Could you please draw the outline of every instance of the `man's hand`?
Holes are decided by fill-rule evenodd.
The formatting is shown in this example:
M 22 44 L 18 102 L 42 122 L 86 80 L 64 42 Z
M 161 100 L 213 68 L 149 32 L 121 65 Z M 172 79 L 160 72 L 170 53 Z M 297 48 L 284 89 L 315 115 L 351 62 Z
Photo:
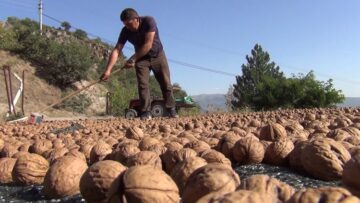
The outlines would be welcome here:
M 111 71 L 105 71 L 100 78 L 100 80 L 105 81 L 107 81 L 109 78 L 111 73 L 109 72 Z
M 131 58 L 127 60 L 124 67 L 127 68 L 134 68 L 135 66 L 135 60 L 132 58 Z

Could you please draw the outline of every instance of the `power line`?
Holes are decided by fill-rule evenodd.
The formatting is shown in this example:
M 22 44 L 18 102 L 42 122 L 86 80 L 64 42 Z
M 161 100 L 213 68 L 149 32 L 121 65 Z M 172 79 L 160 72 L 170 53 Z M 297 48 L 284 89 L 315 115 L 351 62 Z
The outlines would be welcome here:
M 168 58 L 168 61 L 172 63 L 176 64 L 190 68 L 201 70 L 205 71 L 219 74 L 223 75 L 230 76 L 234 77 L 238 75 L 231 73 L 229 73 L 224 71 L 220 71 L 218 70 L 205 67 L 189 63 L 176 60 Z M 134 49 L 127 46 L 125 46 L 123 47 L 129 50 L 134 51 Z
M 226 72 L 218 70 L 205 67 L 201 66 L 188 63 L 175 60 L 171 59 L 168 59 L 168 61 L 169 61 L 176 64 L 191 68 L 201 70 L 215 73 L 234 77 L 238 75 L 235 74 Z
M 65 21 L 61 21 L 48 15 L 44 13 L 43 12 L 43 16 L 44 16 L 52 20 L 61 24 Z M 73 26 L 72 25 L 72 27 L 73 27 Z
M 169 33 L 163 32 L 161 33 L 164 33 L 169 37 L 174 39 L 178 41 L 180 41 L 180 40 L 192 45 L 196 45 L 203 48 L 207 50 L 209 49 L 214 50 L 216 50 L 222 53 L 230 54 L 236 56 L 242 55 L 245 53 L 235 52 L 237 51 L 227 49 L 214 46 L 206 44 L 206 43 L 199 42 L 194 40 L 189 40 L 182 37 L 179 37 Z

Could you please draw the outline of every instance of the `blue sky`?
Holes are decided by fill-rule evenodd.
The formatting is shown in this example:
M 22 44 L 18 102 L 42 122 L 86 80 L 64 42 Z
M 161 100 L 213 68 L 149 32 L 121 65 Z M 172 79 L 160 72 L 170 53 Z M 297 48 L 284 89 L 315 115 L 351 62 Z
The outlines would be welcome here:
M 172 82 L 178 83 L 191 95 L 215 93 L 226 93 L 230 85 L 235 82 L 235 76 L 224 75 L 183 66 L 172 61 L 178 61 L 206 68 L 213 69 L 236 75 L 241 75 L 241 65 L 246 62 L 245 58 L 257 42 L 270 54 L 271 58 L 287 76 L 291 74 L 304 73 L 314 70 L 317 79 L 323 81 L 333 78 L 336 89 L 341 89 L 346 97 L 360 97 L 360 1 L 356 0 L 304 0 L 300 1 L 278 0 L 269 1 L 261 0 L 228 0 L 224 1 L 214 0 L 121 0 L 107 0 L 103 1 L 95 0 L 44 0 L 44 13 L 58 20 L 67 21 L 72 25 L 111 42 L 116 42 L 122 24 L 119 19 L 119 14 L 125 7 L 133 7 L 142 15 L 149 15 L 155 17 L 160 31 L 160 36 L 170 63 Z M 0 20 L 4 20 L 10 16 L 38 20 L 37 6 L 38 0 L 0 0 Z M 44 16 L 44 24 L 59 27 L 59 23 Z M 132 55 L 131 50 L 127 49 L 123 52 L 128 56 Z

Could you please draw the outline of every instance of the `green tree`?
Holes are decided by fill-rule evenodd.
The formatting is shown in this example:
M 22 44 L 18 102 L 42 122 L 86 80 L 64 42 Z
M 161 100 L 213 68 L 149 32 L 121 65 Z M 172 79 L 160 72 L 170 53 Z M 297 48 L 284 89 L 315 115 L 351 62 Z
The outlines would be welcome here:
M 333 85 L 333 80 L 331 79 L 325 82 L 316 80 L 314 72 L 310 71 L 308 74 L 304 75 L 301 74 L 288 79 L 290 85 L 287 88 L 287 95 L 292 106 L 296 108 L 301 108 L 324 107 L 333 107 L 337 104 L 343 102 L 345 98 L 341 90 L 336 90 Z
M 32 34 L 22 41 L 23 48 L 21 52 L 25 57 L 40 65 L 37 70 L 37 74 L 48 81 L 50 83 L 64 89 L 74 82 L 82 79 L 86 79 L 86 73 L 87 71 L 93 63 L 91 52 L 87 46 L 76 41 L 72 41 L 60 43 L 50 39 L 39 36 L 39 35 Z
M 112 114 L 118 116 L 123 116 L 125 112 L 125 109 L 128 108 L 130 100 L 132 99 L 136 99 L 138 94 L 137 93 L 137 89 L 135 85 L 130 86 L 126 87 L 119 85 L 114 85 L 114 87 L 112 90 L 111 98 L 112 110 Z
M 83 40 L 87 38 L 87 33 L 84 31 L 80 29 L 76 29 L 74 33 L 73 33 L 75 37 L 81 40 Z
M 246 57 L 248 63 L 246 65 L 242 65 L 243 76 L 236 76 L 236 83 L 234 86 L 232 103 L 233 107 L 241 109 L 248 108 L 256 110 L 267 110 L 285 107 L 286 108 L 303 108 L 326 107 L 332 107 L 343 101 L 345 97 L 340 90 L 336 90 L 332 84 L 333 80 L 329 79 L 327 82 L 317 81 L 315 78 L 314 72 L 312 71 L 305 75 L 300 74 L 296 76 L 294 75 L 287 79 L 280 70 L 279 66 L 276 66 L 274 62 L 270 62 L 270 57 L 268 53 L 263 51 L 260 45 L 255 45 L 251 57 L 247 56 Z
M 12 30 L 7 30 L 0 26 L 0 49 L 8 50 L 12 51 L 18 49 L 19 47 L 17 42 L 17 38 L 16 33 Z
M 137 99 L 138 97 L 137 89 L 137 85 L 135 69 L 125 69 L 119 74 L 111 76 L 107 83 L 104 83 L 111 94 L 111 98 L 110 100 L 112 108 L 112 114 L 116 116 L 123 116 L 125 112 L 125 109 L 129 107 L 129 103 L 131 99 Z M 104 73 L 103 72 L 106 66 L 106 62 L 105 61 L 100 69 L 100 73 Z M 124 62 L 122 59 L 120 62 L 113 70 L 120 68 Z
M 69 31 L 71 28 L 71 26 L 69 22 L 65 21 L 61 23 L 61 27 L 63 27 L 65 31 Z
M 234 89 L 233 93 L 235 98 L 232 102 L 232 105 L 237 108 L 252 108 L 259 109 L 259 104 L 264 103 L 263 98 L 266 97 L 269 99 L 274 96 L 268 95 L 264 95 L 264 92 L 259 92 L 266 87 L 260 88 L 258 87 L 266 86 L 263 80 L 267 80 L 268 83 L 272 83 L 271 79 L 278 80 L 284 79 L 284 76 L 279 67 L 274 62 L 270 62 L 270 55 L 262 49 L 260 45 L 256 44 L 251 52 L 253 56 L 246 56 L 247 64 L 242 65 L 242 76 L 236 76 L 236 84 L 234 84 Z

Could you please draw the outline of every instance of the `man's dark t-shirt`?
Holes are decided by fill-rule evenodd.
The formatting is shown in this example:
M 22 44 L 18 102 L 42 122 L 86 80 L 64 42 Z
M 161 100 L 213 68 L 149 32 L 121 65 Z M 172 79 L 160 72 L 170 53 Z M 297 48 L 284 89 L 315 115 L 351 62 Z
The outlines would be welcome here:
M 155 32 L 155 34 L 152 46 L 150 50 L 146 56 L 143 57 L 157 57 L 159 53 L 163 50 L 163 47 L 160 40 L 157 26 L 155 21 L 153 17 L 147 16 L 143 16 L 145 17 L 139 17 L 140 21 L 139 28 L 137 31 L 133 32 L 129 30 L 124 26 L 120 33 L 117 43 L 124 44 L 128 41 L 134 45 L 135 49 L 135 51 L 137 51 L 144 45 L 145 41 L 145 34 L 149 32 Z

